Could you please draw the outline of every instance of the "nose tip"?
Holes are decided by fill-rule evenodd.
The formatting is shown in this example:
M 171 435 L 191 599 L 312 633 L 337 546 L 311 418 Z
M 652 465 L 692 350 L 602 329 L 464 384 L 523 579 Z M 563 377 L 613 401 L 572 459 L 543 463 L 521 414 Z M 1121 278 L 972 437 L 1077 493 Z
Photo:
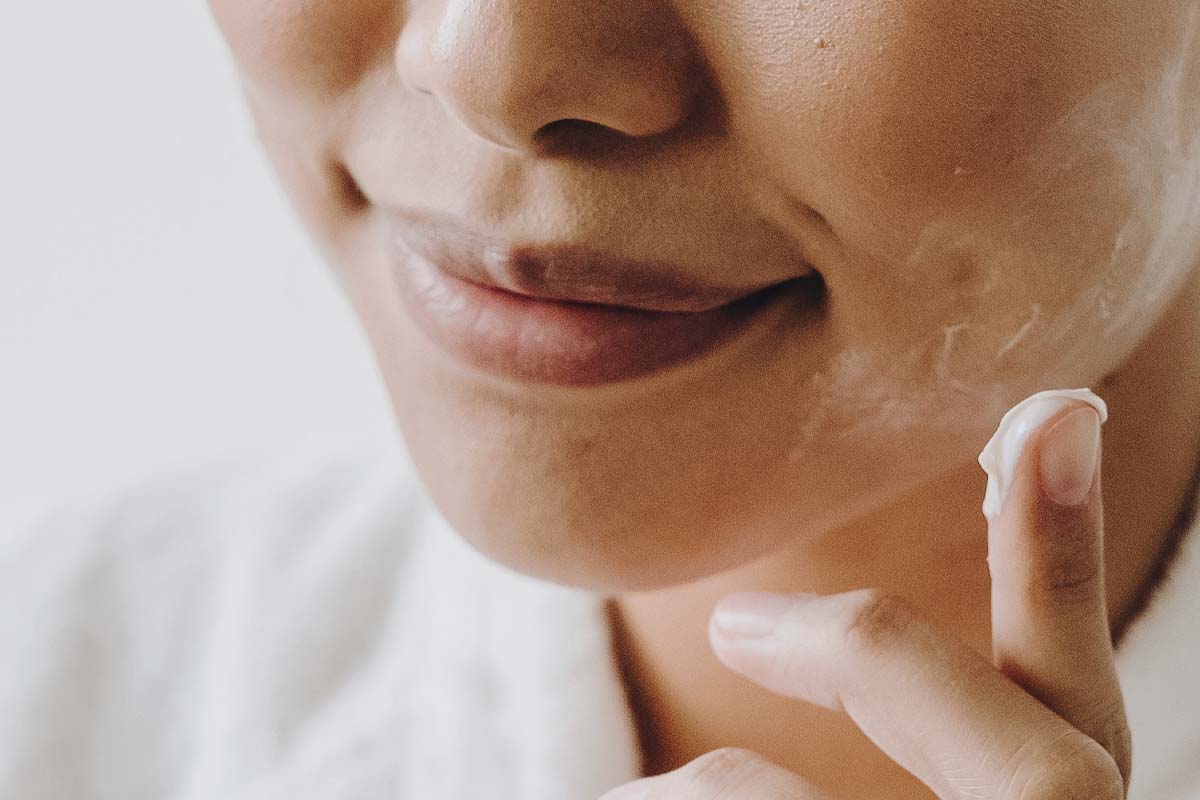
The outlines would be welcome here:
M 696 84 L 692 50 L 682 29 L 654 3 L 635 14 L 613 12 L 628 3 L 583 3 L 578 0 L 502 0 L 485 4 L 435 0 L 406 22 L 396 46 L 396 66 L 404 82 L 415 90 L 435 97 L 452 117 L 480 137 L 508 150 L 528 151 L 538 147 L 545 134 L 600 127 L 630 137 L 655 137 L 677 127 L 689 114 Z

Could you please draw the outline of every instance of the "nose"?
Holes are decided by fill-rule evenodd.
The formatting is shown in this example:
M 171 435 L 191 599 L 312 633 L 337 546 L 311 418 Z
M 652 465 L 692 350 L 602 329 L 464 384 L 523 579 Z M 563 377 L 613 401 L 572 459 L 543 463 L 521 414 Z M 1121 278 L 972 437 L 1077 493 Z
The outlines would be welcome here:
M 427 0 L 412 4 L 396 47 L 396 67 L 407 86 L 434 95 L 454 117 L 475 133 L 503 148 L 520 151 L 534 150 L 555 123 L 570 121 L 571 125 L 601 126 L 629 137 L 646 137 L 666 133 L 688 117 L 698 81 L 693 47 L 687 33 L 665 4 L 652 0 Z

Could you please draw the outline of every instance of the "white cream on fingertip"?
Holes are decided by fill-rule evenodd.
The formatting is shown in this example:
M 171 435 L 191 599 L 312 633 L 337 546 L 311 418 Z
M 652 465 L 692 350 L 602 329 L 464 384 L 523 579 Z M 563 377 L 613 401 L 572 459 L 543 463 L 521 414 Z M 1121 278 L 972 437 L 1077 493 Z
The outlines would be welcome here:
M 1108 418 L 1107 403 L 1088 388 L 1068 390 L 1048 390 L 1036 393 L 1017 404 L 1004 415 L 992 437 L 979 455 L 978 460 L 988 477 L 982 512 L 989 519 L 1000 513 L 1018 461 L 1030 434 L 1065 407 L 1080 401 L 1090 404 L 1097 410 L 1102 425 Z

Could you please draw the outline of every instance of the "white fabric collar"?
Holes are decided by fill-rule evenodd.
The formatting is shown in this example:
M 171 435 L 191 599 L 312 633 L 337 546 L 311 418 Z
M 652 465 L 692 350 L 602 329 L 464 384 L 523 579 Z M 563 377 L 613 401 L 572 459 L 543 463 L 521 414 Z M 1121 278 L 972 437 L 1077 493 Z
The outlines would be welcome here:
M 385 642 L 363 665 L 362 678 L 327 704 L 311 737 L 288 764 L 238 796 L 243 800 L 366 797 L 427 798 L 458 800 L 498 797 L 526 800 L 595 800 L 609 789 L 639 777 L 640 760 L 636 732 L 612 650 L 604 596 L 535 580 L 495 564 L 468 546 L 431 507 L 427 507 Z M 1118 654 L 1118 667 L 1134 732 L 1135 761 L 1132 800 L 1169 800 L 1200 797 L 1200 599 L 1200 538 L 1191 534 L 1146 611 L 1132 624 Z

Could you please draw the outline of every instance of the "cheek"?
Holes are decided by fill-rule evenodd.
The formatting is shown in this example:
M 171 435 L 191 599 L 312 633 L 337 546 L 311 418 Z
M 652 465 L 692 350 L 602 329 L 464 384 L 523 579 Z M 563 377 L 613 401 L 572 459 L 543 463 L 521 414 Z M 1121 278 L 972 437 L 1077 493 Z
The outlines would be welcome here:
M 1162 19 L 1184 15 L 1155 16 L 1140 5 L 1122 11 L 1093 9 L 1090 4 L 1011 3 L 982 15 L 974 5 L 944 0 L 833 0 L 795 13 L 793 3 L 722 4 L 695 25 L 708 25 L 703 35 L 728 104 L 731 129 L 753 153 L 762 154 L 766 174 L 785 177 L 787 189 L 834 221 L 872 216 L 877 229 L 914 238 L 923 213 L 960 207 L 964 197 L 975 204 L 1069 155 L 1079 131 L 1062 124 L 1098 91 L 1107 92 L 1108 119 L 1094 118 L 1092 135 L 1127 122 L 1138 83 L 1164 68 L 1157 54 L 1172 50 L 1177 28 L 1164 29 Z M 879 252 L 895 252 L 893 240 Z
M 404 4 L 388 0 L 209 0 L 210 9 L 229 46 L 247 84 L 270 95 L 304 93 L 328 94 L 352 85 L 380 58 L 386 58 L 404 15 Z
M 761 175 L 777 191 L 817 209 L 829 226 L 828 258 L 823 261 L 837 325 L 847 340 L 907 355 L 894 363 L 950 381 L 1013 378 L 1012 371 L 1053 370 L 1070 361 L 1096 368 L 1145 330 L 1137 318 L 1160 306 L 1196 254 L 1196 229 L 1180 220 L 1179 209 L 1195 208 L 1200 195 L 1196 113 L 1200 84 L 1195 25 L 1189 37 L 1187 5 L 1171 0 L 1134 5 L 1011 3 L 982 15 L 976 6 L 943 0 L 832 0 L 796 15 L 778 2 L 721 5 L 725 20 L 706 37 L 723 87 L 731 130 L 761 164 Z

